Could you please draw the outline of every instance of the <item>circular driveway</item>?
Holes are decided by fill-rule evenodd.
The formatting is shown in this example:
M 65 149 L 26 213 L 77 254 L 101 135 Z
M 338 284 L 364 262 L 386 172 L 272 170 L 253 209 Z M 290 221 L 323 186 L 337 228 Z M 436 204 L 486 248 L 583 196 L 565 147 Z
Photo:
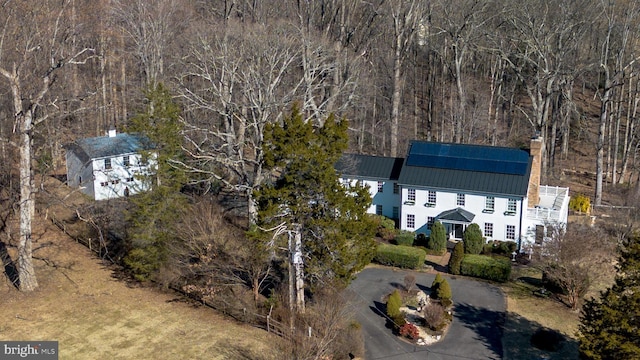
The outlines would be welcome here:
M 358 274 L 349 287 L 356 295 L 356 318 L 361 324 L 365 342 L 366 360 L 383 359 L 387 360 L 414 359 L 450 360 L 457 359 L 502 359 L 501 339 L 506 307 L 505 299 L 500 289 L 487 283 L 443 274 L 451 286 L 454 304 L 454 320 L 445 337 L 438 343 L 428 346 L 417 346 L 404 341 L 393 335 L 390 329 L 386 328 L 385 305 L 382 298 L 403 284 L 405 274 L 412 273 L 416 278 L 416 286 L 427 293 L 436 274 L 421 273 L 413 271 L 384 268 L 367 268 Z

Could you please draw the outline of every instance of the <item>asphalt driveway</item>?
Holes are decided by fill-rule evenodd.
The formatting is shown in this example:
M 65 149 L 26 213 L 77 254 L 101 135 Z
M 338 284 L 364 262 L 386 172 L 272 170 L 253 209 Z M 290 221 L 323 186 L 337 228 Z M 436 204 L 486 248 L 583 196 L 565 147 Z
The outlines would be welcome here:
M 414 359 L 446 360 L 461 359 L 502 359 L 501 337 L 506 307 L 505 297 L 497 287 L 482 282 L 445 275 L 445 277 L 451 286 L 454 304 L 454 320 L 445 338 L 435 344 L 428 346 L 419 346 L 410 344 L 394 336 L 386 326 L 386 320 L 384 316 L 385 305 L 382 298 L 404 283 L 404 276 L 411 271 L 383 268 L 367 268 L 361 272 L 348 288 L 355 292 L 358 300 L 356 318 L 361 324 L 365 340 L 366 360 L 383 359 L 387 360 Z M 412 272 L 415 276 L 417 286 L 423 290 L 428 290 L 436 274 Z

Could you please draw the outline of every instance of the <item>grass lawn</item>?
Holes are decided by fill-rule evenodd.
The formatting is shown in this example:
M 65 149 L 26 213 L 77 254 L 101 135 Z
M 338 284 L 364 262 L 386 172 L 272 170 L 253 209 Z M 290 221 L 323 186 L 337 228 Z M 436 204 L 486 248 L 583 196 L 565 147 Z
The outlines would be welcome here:
M 40 288 L 34 292 L 26 294 L 18 292 L 4 275 L 0 288 L 0 340 L 59 340 L 59 359 L 240 359 L 255 358 L 268 359 L 265 355 L 273 353 L 273 345 L 277 338 L 264 331 L 223 318 L 211 309 L 189 302 L 174 294 L 153 289 L 129 286 L 124 282 L 113 277 L 113 271 L 105 266 L 88 249 L 62 234 L 54 227 L 46 222 L 34 230 L 34 256 L 41 260 L 35 260 L 36 270 Z M 15 260 L 15 248 L 9 247 L 9 252 Z
M 507 317 L 504 328 L 503 343 L 504 359 L 508 360 L 531 359 L 578 359 L 578 344 L 575 338 L 579 317 L 579 312 L 572 311 L 556 299 L 539 297 L 534 295 L 534 291 L 540 289 L 541 273 L 535 269 L 524 267 L 514 267 L 512 277 L 514 281 L 504 284 L 502 288 L 507 298 Z M 557 351 L 542 351 L 531 345 L 531 337 L 539 328 L 548 328 L 560 332 L 564 337 L 561 348 Z

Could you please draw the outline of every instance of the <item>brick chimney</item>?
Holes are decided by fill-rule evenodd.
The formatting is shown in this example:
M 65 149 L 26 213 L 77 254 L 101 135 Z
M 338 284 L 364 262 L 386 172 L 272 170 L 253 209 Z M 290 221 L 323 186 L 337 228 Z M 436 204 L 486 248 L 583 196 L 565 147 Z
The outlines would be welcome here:
M 529 180 L 527 198 L 528 196 L 528 208 L 532 208 L 539 204 L 540 190 L 541 164 L 542 151 L 544 143 L 542 137 L 536 134 L 531 140 L 530 147 L 530 155 L 533 156 L 531 171 Z

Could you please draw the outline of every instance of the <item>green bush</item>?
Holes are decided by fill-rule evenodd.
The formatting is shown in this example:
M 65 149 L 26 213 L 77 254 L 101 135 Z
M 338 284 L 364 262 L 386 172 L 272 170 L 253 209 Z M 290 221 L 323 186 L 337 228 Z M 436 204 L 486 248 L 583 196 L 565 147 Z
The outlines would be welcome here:
M 437 298 L 441 300 L 442 301 L 451 301 L 452 297 L 452 294 L 450 286 L 447 280 L 443 279 L 441 283 L 438 285 L 437 290 Z
M 402 326 L 406 324 L 407 322 L 403 315 L 401 314 L 399 315 L 394 317 L 390 317 L 390 318 L 393 323 L 393 327 L 395 330 L 399 330 Z
M 418 246 L 426 248 L 428 245 L 428 240 L 427 236 L 423 233 L 418 233 L 414 242 L 414 246 Z
M 491 240 L 484 244 L 483 247 L 482 254 L 487 255 L 489 255 L 493 253 L 494 249 L 493 250 L 494 244 L 493 240 Z
M 402 230 L 396 235 L 395 240 L 396 244 L 399 245 L 408 246 L 412 246 L 414 242 L 415 236 L 416 235 L 412 232 L 404 230 Z
M 389 296 L 386 306 L 386 312 L 389 317 L 393 319 L 401 315 L 400 308 L 402 304 L 402 298 L 398 290 L 394 290 Z
M 497 247 L 494 246 L 494 253 L 496 253 L 506 255 L 510 255 L 517 249 L 517 245 L 516 242 L 512 241 L 504 241 L 499 243 Z
M 478 224 L 472 223 L 465 230 L 463 234 L 464 250 L 466 254 L 478 254 L 482 251 L 485 240 Z
M 431 288 L 431 295 L 432 297 L 437 298 L 438 294 L 438 288 L 440 284 L 444 281 L 444 278 L 439 274 L 441 273 L 437 273 L 432 283 Z
M 393 230 L 395 229 L 395 221 L 386 217 L 382 216 L 382 219 L 380 225 L 383 228 Z
M 417 247 L 423 250 L 424 250 L 427 255 L 437 256 L 441 256 L 445 254 L 446 253 L 446 249 L 438 250 L 429 249 L 425 247 L 419 246 Z
M 459 275 L 462 261 L 464 257 L 464 246 L 462 242 L 458 242 L 455 246 L 452 253 L 448 264 L 450 272 L 455 275 Z
M 395 239 L 397 232 L 395 229 L 379 228 L 377 234 L 381 238 L 386 241 L 391 241 Z
M 486 243 L 483 247 L 482 254 L 487 255 L 496 254 L 501 255 L 505 255 L 510 256 L 517 248 L 517 243 L 513 241 L 498 241 L 500 240 L 493 241 L 493 240 Z
M 461 275 L 476 277 L 501 282 L 505 282 L 509 280 L 511 269 L 511 262 L 508 258 L 500 257 L 493 257 L 482 255 L 478 255 L 466 254 L 461 264 Z
M 446 230 L 444 226 L 440 222 L 436 221 L 432 226 L 430 236 L 427 245 L 428 248 L 437 251 L 441 251 L 446 250 L 446 245 L 447 241 L 446 236 Z
M 425 251 L 421 249 L 412 247 L 391 245 L 387 244 L 379 244 L 376 251 L 376 255 L 374 257 L 374 261 L 382 265 L 393 266 L 404 268 L 416 269 L 423 266 L 426 255 Z

